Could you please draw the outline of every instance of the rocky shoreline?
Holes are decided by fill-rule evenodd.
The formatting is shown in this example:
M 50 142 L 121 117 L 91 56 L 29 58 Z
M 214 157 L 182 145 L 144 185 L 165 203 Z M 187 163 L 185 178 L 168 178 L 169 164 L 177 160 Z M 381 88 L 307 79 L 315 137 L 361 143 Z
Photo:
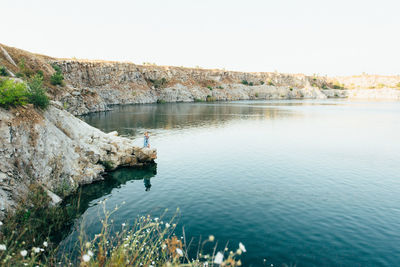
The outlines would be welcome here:
M 30 183 L 36 183 L 44 187 L 53 201 L 57 202 L 77 189 L 79 185 L 87 184 L 102 179 L 102 173 L 122 166 L 139 167 L 152 163 L 156 157 L 156 150 L 152 149 L 135 147 L 132 140 L 118 136 L 118 132 L 105 133 L 91 126 L 64 110 L 54 101 L 46 111 L 41 111 L 29 106 L 7 110 L 0 108 L 0 169 L 0 217 L 9 210 L 13 210 L 16 204 L 26 193 Z

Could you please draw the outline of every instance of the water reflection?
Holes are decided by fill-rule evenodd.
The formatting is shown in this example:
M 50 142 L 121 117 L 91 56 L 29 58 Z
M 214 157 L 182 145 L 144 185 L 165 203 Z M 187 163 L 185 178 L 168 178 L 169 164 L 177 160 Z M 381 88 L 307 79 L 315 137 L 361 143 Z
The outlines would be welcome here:
M 63 207 L 67 223 L 66 223 L 64 235 L 54 237 L 57 240 L 62 240 L 66 235 L 71 227 L 74 223 L 73 219 L 82 215 L 88 208 L 97 204 L 97 202 L 93 203 L 93 201 L 110 194 L 115 189 L 120 188 L 128 182 L 135 180 L 143 180 L 144 182 L 145 191 L 149 191 L 151 186 L 150 180 L 157 175 L 157 164 L 155 163 L 141 169 L 123 168 L 114 171 L 105 175 L 104 180 L 93 184 L 82 186 L 76 194 L 70 196 L 63 201 L 62 209 Z
M 178 103 L 136 105 L 116 106 L 113 111 L 87 115 L 82 117 L 86 122 L 95 127 L 107 132 L 117 129 L 121 135 L 134 136 L 141 134 L 142 129 L 177 129 L 197 127 L 201 127 L 220 126 L 232 120 L 261 119 L 272 119 L 296 116 L 300 116 L 300 114 L 289 109 L 282 109 L 282 107 L 296 105 L 304 105 L 304 103 L 287 103 L 283 105 L 261 102 L 255 105 L 252 103 L 241 102 L 239 103 Z

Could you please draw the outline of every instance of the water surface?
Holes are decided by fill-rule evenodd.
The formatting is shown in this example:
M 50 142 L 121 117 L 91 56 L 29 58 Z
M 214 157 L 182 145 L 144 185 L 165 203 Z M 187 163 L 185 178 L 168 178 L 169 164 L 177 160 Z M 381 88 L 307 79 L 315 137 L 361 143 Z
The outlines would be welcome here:
M 159 104 L 116 107 L 113 111 L 88 115 L 82 118 L 88 123 L 107 132 L 116 130 L 121 134 L 135 139 L 138 145 L 142 145 L 143 131 L 150 130 L 150 144 L 158 150 L 157 166 L 149 170 L 137 170 L 121 169 L 111 174 L 104 182 L 84 187 L 82 195 L 82 213 L 89 235 L 99 232 L 98 201 L 106 198 L 109 209 L 126 202 L 114 215 L 115 223 L 131 222 L 139 215 L 151 214 L 158 217 L 167 207 L 171 213 L 180 208 L 179 225 L 184 226 L 188 239 L 213 234 L 222 246 L 228 241 L 232 249 L 236 249 L 239 242 L 244 242 L 248 251 L 241 257 L 245 266 L 254 266 L 290 264 L 300 266 L 397 266 L 400 260 L 400 102 L 351 102 L 343 101 L 265 101 L 218 103 Z M 77 234 L 72 230 L 63 243 L 73 242 Z

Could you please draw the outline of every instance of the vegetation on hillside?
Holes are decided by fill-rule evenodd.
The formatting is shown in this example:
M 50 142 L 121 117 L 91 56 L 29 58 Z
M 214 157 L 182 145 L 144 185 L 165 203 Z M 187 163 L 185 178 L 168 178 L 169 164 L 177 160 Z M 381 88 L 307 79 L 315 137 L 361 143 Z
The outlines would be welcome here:
M 7 70 L 4 66 L 0 66 L 0 76 L 9 76 L 9 74 Z
M 0 106 L 7 109 L 11 107 L 23 106 L 28 103 L 32 103 L 35 107 L 43 109 L 47 108 L 49 104 L 49 99 L 46 94 L 46 91 L 44 87 L 42 82 L 43 78 L 38 73 L 28 81 L 28 86 L 23 82 L 18 81 L 13 79 L 6 78 L 0 79 Z
M 29 86 L 28 95 L 29 102 L 33 104 L 34 106 L 38 108 L 45 109 L 48 107 L 49 103 L 49 99 L 46 94 L 46 90 L 43 86 L 43 78 L 40 74 L 36 74 L 28 83 Z
M 17 82 L 11 79 L 6 78 L 4 79 L 0 79 L 0 106 L 8 109 L 8 108 L 12 107 L 21 106 L 27 104 L 28 100 L 28 95 L 27 88 L 25 84 L 21 82 Z
M 162 77 L 164 78 L 158 79 L 148 79 L 149 82 L 153 84 L 154 88 L 159 89 L 157 88 L 162 88 L 166 86 L 168 82 L 166 78 Z
M 50 80 L 51 84 L 55 85 L 59 85 L 63 86 L 63 82 L 64 78 L 60 67 L 54 64 L 52 66 L 56 72 L 50 77 Z

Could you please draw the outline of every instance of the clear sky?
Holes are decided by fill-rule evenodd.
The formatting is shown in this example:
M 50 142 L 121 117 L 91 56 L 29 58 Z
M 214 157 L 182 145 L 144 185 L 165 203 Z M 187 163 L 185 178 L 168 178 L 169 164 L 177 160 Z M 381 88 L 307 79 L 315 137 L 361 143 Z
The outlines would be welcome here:
M 131 61 L 135 63 L 150 62 L 160 65 L 195 66 L 244 71 L 272 71 L 326 75 L 348 75 L 366 73 L 375 74 L 400 75 L 400 0 L 241 0 L 107 0 L 1 0 L 0 6 L 1 22 L 0 43 L 56 57 L 72 57 L 92 59 Z

